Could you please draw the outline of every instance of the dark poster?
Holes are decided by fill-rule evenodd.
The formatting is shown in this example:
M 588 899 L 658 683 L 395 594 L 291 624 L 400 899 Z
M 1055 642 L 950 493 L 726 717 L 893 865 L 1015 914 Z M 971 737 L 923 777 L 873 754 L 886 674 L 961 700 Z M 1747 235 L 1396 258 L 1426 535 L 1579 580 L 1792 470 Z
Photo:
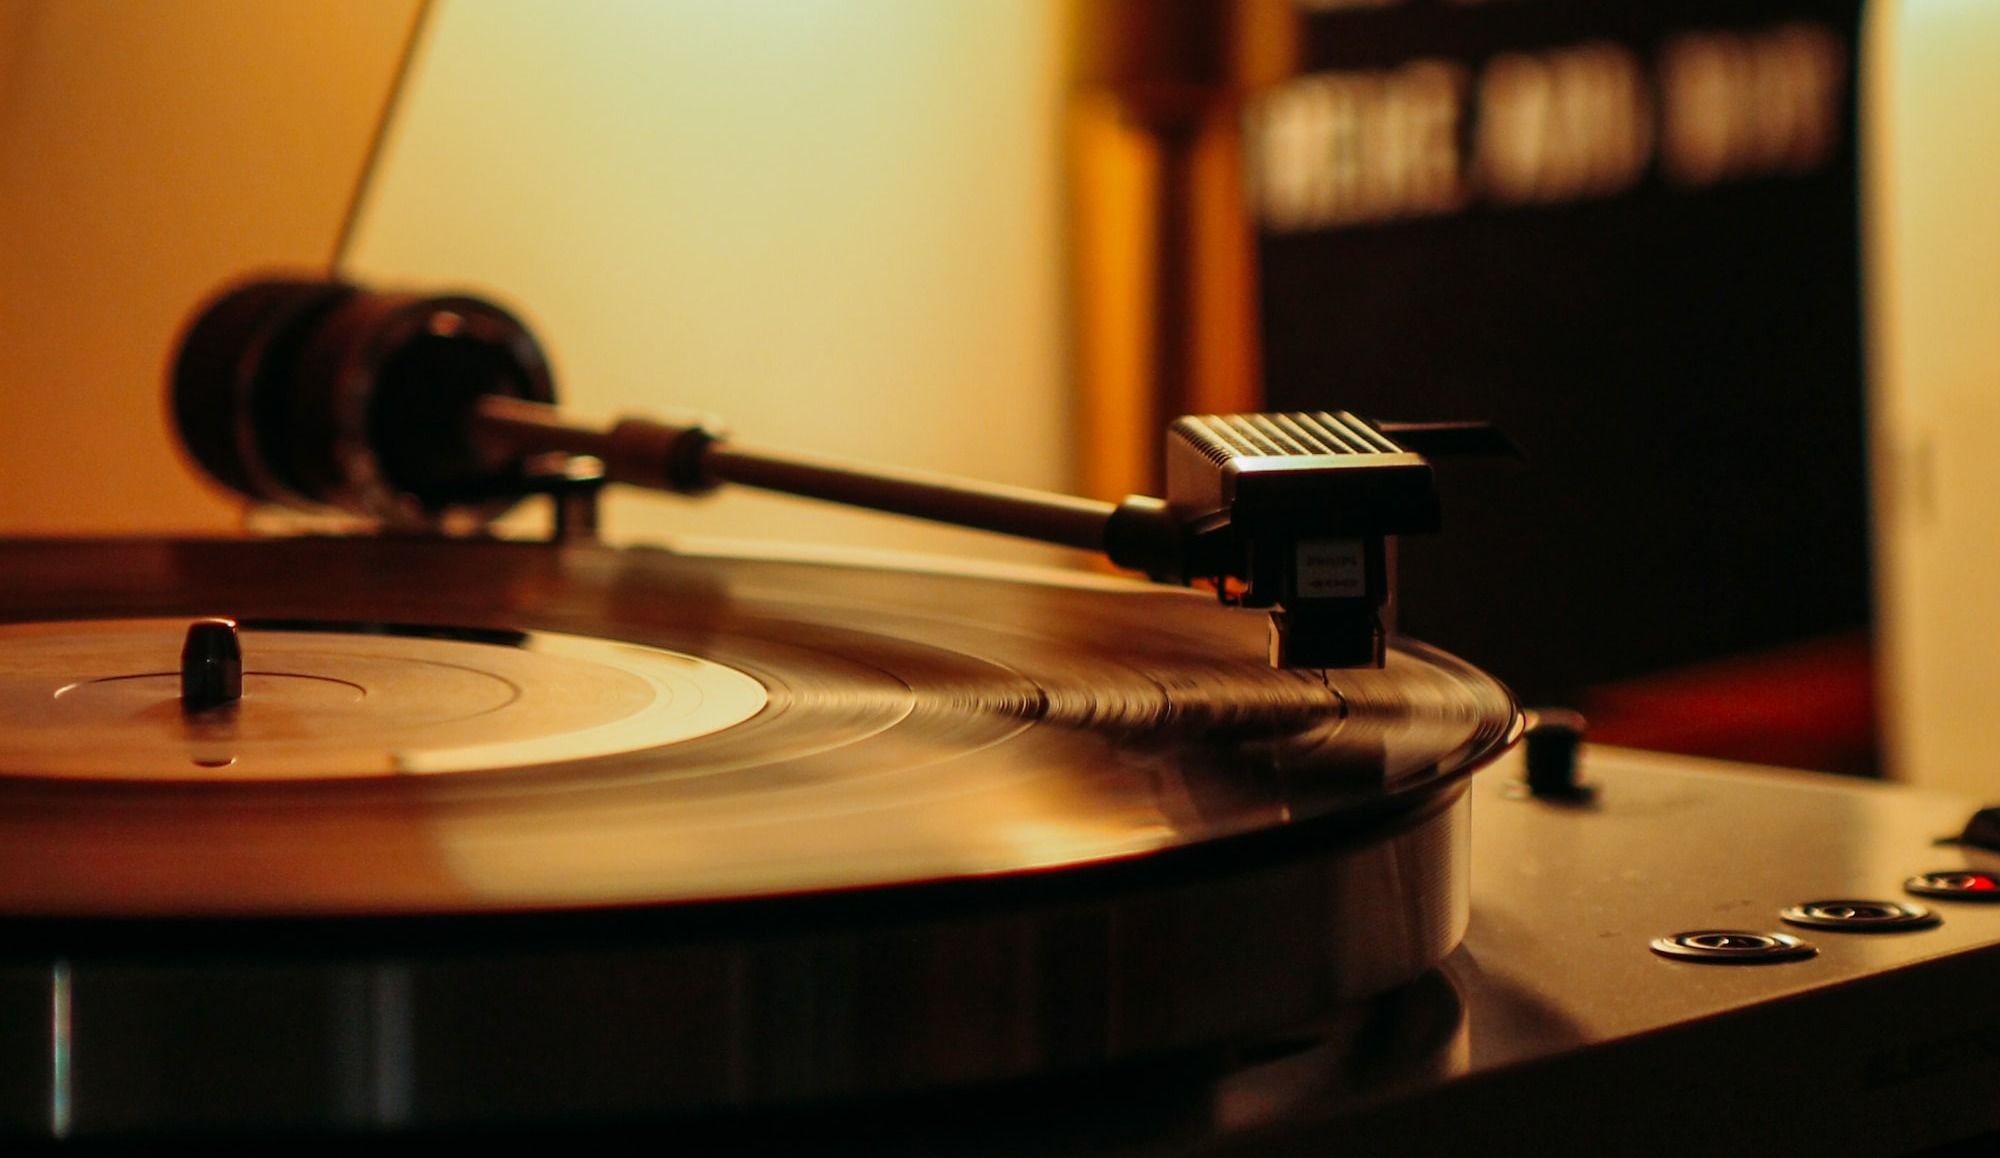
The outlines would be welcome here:
M 1407 1 L 1308 5 L 1303 74 L 1263 98 L 1249 113 L 1251 195 L 1257 212 L 1268 403 L 1275 409 L 1338 407 L 1387 419 L 1489 418 L 1531 451 L 1529 470 L 1446 469 L 1446 534 L 1403 541 L 1401 627 L 1489 667 L 1530 698 L 1562 697 L 1585 685 L 1864 624 L 1868 606 L 1854 112 L 1858 2 L 1611 3 L 1606 0 Z

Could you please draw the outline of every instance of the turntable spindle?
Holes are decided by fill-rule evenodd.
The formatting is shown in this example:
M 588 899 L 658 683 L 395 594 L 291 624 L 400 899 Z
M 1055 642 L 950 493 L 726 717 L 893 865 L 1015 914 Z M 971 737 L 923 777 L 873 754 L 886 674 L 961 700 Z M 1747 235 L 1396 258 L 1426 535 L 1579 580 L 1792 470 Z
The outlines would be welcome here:
M 232 619 L 216 617 L 197 620 L 189 627 L 182 650 L 180 671 L 181 705 L 184 713 L 193 714 L 236 702 L 241 699 L 243 666 L 237 623 Z

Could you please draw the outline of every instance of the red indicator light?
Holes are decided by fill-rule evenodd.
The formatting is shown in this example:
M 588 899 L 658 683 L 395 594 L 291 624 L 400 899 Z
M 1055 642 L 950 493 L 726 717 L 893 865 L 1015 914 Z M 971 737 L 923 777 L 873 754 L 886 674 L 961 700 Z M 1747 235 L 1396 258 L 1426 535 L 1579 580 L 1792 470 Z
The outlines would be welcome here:
M 1989 904 L 2000 904 L 2000 872 L 1980 869 L 1958 869 L 1929 872 L 1905 881 L 1905 890 L 1920 896 Z

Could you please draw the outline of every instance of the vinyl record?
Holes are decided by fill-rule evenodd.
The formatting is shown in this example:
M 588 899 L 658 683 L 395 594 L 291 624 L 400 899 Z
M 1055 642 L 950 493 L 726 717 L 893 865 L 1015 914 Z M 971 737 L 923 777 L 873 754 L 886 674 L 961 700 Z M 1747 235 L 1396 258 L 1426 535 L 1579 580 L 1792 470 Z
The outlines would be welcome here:
M 0 626 L 0 913 L 49 915 L 390 914 L 618 906 L 799 894 L 1044 871 L 1156 854 L 1349 814 L 1371 815 L 1473 767 L 1509 736 L 1514 714 L 1504 690 L 1473 668 L 1408 644 L 1381 671 L 1273 671 L 1262 661 L 1261 616 L 1226 611 L 1193 593 L 1107 583 L 1062 585 L 797 563 L 678 557 L 667 552 L 357 541 L 13 546 L 0 553 L 10 584 Z M 189 715 L 178 708 L 177 656 L 187 620 L 224 614 L 242 621 L 244 698 L 232 707 Z
M 1295 1026 L 1430 970 L 1464 933 L 1467 775 L 1515 738 L 1519 713 L 1500 684 L 1449 656 L 1403 641 L 1381 671 L 1296 672 L 1266 666 L 1263 618 L 1191 592 L 1052 573 L 1035 579 L 521 543 L 319 539 L 264 542 L 41 542 L 0 546 L 0 928 L 0 1021 L 19 1014 L 59 1032 L 8 1036 L 0 1073 L 56 1076 L 0 1085 L 0 1122 L 70 1133 L 214 1127 L 371 1129 L 713 1112 L 901 1094 L 1209 1050 Z M 239 621 L 244 693 L 235 705 L 190 712 L 178 701 L 181 631 L 203 615 Z

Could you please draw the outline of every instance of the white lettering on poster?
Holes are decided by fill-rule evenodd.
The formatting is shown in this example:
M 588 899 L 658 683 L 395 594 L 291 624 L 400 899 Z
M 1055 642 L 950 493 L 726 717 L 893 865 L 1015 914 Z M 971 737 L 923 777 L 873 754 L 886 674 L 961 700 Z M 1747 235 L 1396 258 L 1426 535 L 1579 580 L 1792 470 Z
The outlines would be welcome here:
M 1841 39 L 1822 26 L 1792 23 L 1753 34 L 1697 33 L 1674 38 L 1661 51 L 1660 75 L 1664 98 L 1662 170 L 1670 181 L 1695 187 L 1768 174 L 1811 172 L 1825 163 L 1836 148 L 1846 80 L 1846 51 Z
M 1306 77 L 1273 93 L 1265 105 L 1259 141 L 1261 157 L 1253 172 L 1261 178 L 1258 198 L 1264 218 L 1278 228 L 1298 228 L 1446 212 L 1457 208 L 1465 198 L 1458 137 L 1467 80 L 1464 68 L 1444 61 L 1417 60 L 1392 71 L 1336 72 Z
M 1255 105 L 1247 122 L 1253 202 L 1266 227 L 1285 232 L 1448 214 L 1474 204 L 1515 205 L 1548 204 L 1609 197 L 1632 189 L 1654 172 L 1679 188 L 1818 171 L 1840 146 L 1848 61 L 1842 37 L 1824 24 L 1789 23 L 1755 30 L 1690 32 L 1669 39 L 1652 65 L 1626 45 L 1598 41 L 1496 55 L 1477 68 L 1430 57 L 1387 69 L 1336 70 L 1301 77 L 1275 89 Z
M 1487 196 L 1503 203 L 1545 203 L 1614 193 L 1636 184 L 1652 160 L 1653 124 L 1650 92 L 1638 58 L 1628 49 L 1605 41 L 1540 53 L 1507 53 L 1493 59 L 1481 73 L 1475 167 Z

